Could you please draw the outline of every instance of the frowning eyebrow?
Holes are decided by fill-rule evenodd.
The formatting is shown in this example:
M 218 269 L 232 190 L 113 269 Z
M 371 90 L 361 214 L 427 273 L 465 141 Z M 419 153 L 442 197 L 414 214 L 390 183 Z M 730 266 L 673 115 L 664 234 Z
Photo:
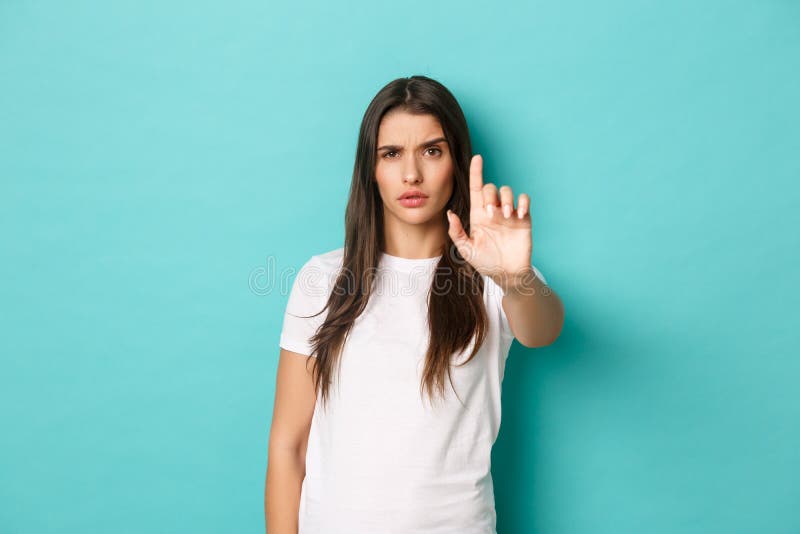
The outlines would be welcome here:
M 431 146 L 441 142 L 446 142 L 446 139 L 443 137 L 440 137 L 427 141 L 419 145 L 418 148 L 423 148 Z M 383 149 L 394 151 L 400 150 L 404 147 L 397 145 L 385 145 L 378 148 L 377 150 L 385 150 Z

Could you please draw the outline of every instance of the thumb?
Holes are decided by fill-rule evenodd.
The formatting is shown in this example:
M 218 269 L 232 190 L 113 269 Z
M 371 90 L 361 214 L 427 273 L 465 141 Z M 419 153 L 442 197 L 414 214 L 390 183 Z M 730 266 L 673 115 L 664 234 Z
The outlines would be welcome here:
M 465 231 L 458 215 L 448 209 L 446 213 L 449 222 L 448 233 L 453 242 L 460 252 L 466 249 L 470 243 L 470 238 Z

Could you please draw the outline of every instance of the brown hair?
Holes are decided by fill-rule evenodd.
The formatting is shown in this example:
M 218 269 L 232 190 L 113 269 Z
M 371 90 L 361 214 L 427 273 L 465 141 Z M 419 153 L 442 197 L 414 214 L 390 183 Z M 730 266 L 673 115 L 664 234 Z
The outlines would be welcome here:
M 315 354 L 314 383 L 324 405 L 328 397 L 334 367 L 339 368 L 341 352 L 354 321 L 365 309 L 372 290 L 380 255 L 384 248 L 383 206 L 375 178 L 377 143 L 380 122 L 388 111 L 397 109 L 416 114 L 430 114 L 438 119 L 449 146 L 454 168 L 453 192 L 446 206 L 459 216 L 466 232 L 469 232 L 469 168 L 472 155 L 470 137 L 465 117 L 455 97 L 440 83 L 425 76 L 418 75 L 395 79 L 380 89 L 369 105 L 362 119 L 358 140 L 354 167 L 345 216 L 345 242 L 342 266 L 323 311 L 328 308 L 327 316 L 310 341 Z M 488 323 L 483 300 L 483 278 L 461 255 L 447 235 L 444 249 L 433 276 L 432 286 L 437 290 L 428 292 L 428 312 L 429 340 L 420 390 L 427 389 L 430 398 L 437 392 L 443 396 L 445 373 L 452 384 L 450 370 L 451 356 L 472 347 L 470 355 L 462 364 L 469 362 L 475 355 L 485 339 Z M 459 291 L 440 291 L 439 288 L 459 288 Z M 441 213 L 443 224 L 447 227 L 446 212 Z

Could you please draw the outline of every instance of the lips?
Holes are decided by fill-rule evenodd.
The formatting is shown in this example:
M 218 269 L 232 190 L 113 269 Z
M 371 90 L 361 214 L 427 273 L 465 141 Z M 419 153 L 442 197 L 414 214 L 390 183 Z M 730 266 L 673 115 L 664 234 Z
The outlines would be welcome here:
M 401 199 L 414 198 L 427 198 L 428 196 L 420 191 L 416 190 L 411 190 L 413 191 L 407 191 L 402 194 L 398 199 L 403 200 Z

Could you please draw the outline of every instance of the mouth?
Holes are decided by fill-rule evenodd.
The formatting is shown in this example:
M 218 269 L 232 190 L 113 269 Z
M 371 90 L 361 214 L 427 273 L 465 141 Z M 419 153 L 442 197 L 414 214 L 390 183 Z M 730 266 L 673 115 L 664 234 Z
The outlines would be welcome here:
M 415 208 L 423 206 L 427 200 L 427 196 L 423 194 L 411 193 L 413 194 L 407 194 L 399 198 L 399 202 L 403 207 L 410 208 Z
M 423 193 L 419 192 L 406 192 L 398 198 L 399 200 L 412 199 L 421 199 L 428 198 L 428 196 Z

